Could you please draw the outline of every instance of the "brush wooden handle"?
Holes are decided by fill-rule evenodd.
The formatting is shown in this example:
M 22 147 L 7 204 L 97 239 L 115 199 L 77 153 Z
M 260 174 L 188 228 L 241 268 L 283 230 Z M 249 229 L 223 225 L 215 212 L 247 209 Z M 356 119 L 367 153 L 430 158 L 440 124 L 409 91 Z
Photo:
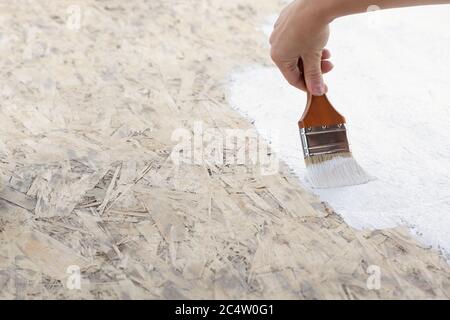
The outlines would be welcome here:
M 334 125 L 341 124 L 345 123 L 345 118 L 338 112 L 336 110 L 329 101 L 326 95 L 318 96 L 314 96 L 308 93 L 307 105 L 303 114 L 298 124 L 300 128 L 317 127 Z

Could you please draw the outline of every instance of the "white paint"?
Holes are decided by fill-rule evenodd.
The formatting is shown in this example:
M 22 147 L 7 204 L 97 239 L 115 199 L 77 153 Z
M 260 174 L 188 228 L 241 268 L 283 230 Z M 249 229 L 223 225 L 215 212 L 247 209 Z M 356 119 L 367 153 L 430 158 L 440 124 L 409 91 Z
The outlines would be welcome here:
M 333 22 L 329 47 L 336 69 L 325 78 L 330 88 L 329 97 L 332 103 L 347 118 L 350 143 L 356 160 L 372 175 L 376 176 L 377 180 L 368 184 L 336 189 L 312 190 L 331 205 L 351 225 L 357 228 L 384 228 L 405 225 L 411 228 L 425 243 L 442 249 L 450 258 L 450 62 L 450 5 L 371 12 L 367 14 L 343 18 Z M 255 126 L 263 136 L 269 138 L 269 132 L 278 129 L 280 138 L 273 142 L 275 149 L 305 184 L 305 165 L 302 157 L 297 122 L 305 106 L 305 95 L 287 84 L 276 69 L 254 66 L 243 72 L 232 75 L 229 99 L 232 105 L 255 121 Z
M 322 156 L 315 156 L 315 158 L 326 158 L 326 160 L 315 163 L 311 163 L 307 166 L 306 177 L 310 185 L 315 188 L 334 188 L 346 186 L 350 186 L 368 183 L 370 181 L 374 179 L 374 178 L 368 175 L 365 171 L 352 156 L 349 156 L 345 153 L 336 153 L 330 159 L 329 155 Z

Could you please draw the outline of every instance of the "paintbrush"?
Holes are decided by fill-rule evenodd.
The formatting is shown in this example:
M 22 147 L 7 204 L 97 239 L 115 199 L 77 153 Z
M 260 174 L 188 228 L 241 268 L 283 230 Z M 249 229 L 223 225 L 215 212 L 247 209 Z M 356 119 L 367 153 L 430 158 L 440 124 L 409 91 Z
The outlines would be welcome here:
M 308 93 L 307 105 L 303 114 L 298 124 L 300 129 L 300 134 L 307 171 L 306 175 L 308 180 L 314 188 L 329 188 L 363 184 L 368 182 L 372 179 L 356 161 L 351 154 L 346 132 L 345 119 L 331 104 L 326 95 L 318 96 L 314 96 Z

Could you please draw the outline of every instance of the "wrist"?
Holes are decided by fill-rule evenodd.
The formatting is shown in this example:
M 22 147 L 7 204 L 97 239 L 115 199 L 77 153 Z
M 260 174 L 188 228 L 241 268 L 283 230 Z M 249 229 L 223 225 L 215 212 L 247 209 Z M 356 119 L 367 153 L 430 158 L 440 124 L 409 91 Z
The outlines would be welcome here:
M 339 17 L 339 11 L 336 2 L 340 2 L 335 0 L 303 0 L 299 2 L 302 10 L 306 9 L 310 16 L 314 18 L 314 19 L 322 24 L 329 24 L 335 19 Z

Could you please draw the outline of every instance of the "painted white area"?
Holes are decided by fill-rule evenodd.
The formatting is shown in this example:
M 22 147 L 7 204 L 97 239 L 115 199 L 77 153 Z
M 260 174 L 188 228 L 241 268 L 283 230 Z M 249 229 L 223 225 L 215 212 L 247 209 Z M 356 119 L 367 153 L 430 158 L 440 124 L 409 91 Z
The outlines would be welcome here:
M 450 258 L 450 45 L 450 5 L 392 10 L 342 18 L 333 23 L 329 47 L 336 69 L 325 78 L 330 88 L 329 98 L 338 110 L 347 117 L 350 142 L 356 159 L 372 175 L 376 176 L 377 180 L 366 185 L 313 191 L 330 204 L 351 225 L 358 228 L 382 228 L 405 225 L 411 228 L 425 243 L 442 249 Z M 305 167 L 301 152 L 297 123 L 305 104 L 305 95 L 287 84 L 276 69 L 252 66 L 247 71 L 232 75 L 229 99 L 232 105 L 253 120 L 259 132 L 270 140 L 276 130 L 278 134 L 273 144 L 280 157 L 284 159 L 305 185 Z

